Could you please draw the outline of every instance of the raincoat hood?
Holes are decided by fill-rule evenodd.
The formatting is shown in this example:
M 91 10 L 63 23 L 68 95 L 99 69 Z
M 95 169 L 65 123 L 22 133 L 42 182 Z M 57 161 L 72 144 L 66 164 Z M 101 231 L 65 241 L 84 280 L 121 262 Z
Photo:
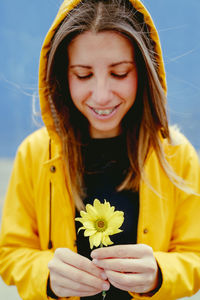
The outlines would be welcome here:
M 40 59 L 39 74 L 39 90 L 40 104 L 42 116 L 45 125 L 51 138 L 57 143 L 55 144 L 60 144 L 60 141 L 56 131 L 48 99 L 48 91 L 46 79 L 47 71 L 47 63 L 48 53 L 50 49 L 51 41 L 56 31 L 60 24 L 73 8 L 75 8 L 82 0 L 65 0 L 62 4 L 54 21 L 47 34 L 42 47 Z M 136 10 L 143 14 L 145 22 L 149 28 L 150 36 L 154 43 L 154 50 L 157 55 L 156 56 L 158 68 L 158 75 L 163 89 L 166 94 L 167 89 L 165 72 L 164 65 L 159 37 L 155 26 L 150 14 L 144 6 L 141 1 L 137 0 L 129 0 L 130 2 Z

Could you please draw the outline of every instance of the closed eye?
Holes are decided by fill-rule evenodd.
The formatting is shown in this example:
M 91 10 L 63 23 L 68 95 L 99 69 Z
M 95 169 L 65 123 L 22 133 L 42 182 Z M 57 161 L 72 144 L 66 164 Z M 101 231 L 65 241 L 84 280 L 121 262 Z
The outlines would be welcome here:
M 92 73 L 85 75 L 80 75 L 76 74 L 77 78 L 81 80 L 88 79 L 92 76 Z
M 111 77 L 112 76 L 118 79 L 122 79 L 126 77 L 127 77 L 127 76 L 129 72 L 128 72 L 121 74 L 111 73 Z M 90 74 L 84 75 L 80 75 L 76 74 L 77 78 L 81 80 L 85 80 L 91 78 L 93 74 L 91 72 Z
M 128 72 L 126 73 L 121 74 L 111 73 L 112 76 L 116 78 L 121 79 L 125 78 L 128 74 Z

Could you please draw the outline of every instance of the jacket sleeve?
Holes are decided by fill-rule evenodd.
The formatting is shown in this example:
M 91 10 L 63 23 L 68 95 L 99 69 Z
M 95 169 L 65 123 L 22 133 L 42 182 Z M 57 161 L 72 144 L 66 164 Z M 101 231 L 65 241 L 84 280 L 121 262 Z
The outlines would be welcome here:
M 33 188 L 33 181 L 31 169 L 32 167 L 31 155 L 21 146 L 18 151 L 15 161 L 8 189 L 3 212 L 0 239 L 0 274 L 7 285 L 16 285 L 20 296 L 25 300 L 42 300 L 49 299 L 46 293 L 47 281 L 49 273 L 47 265 L 53 256 L 53 251 L 48 250 L 42 251 L 40 245 L 40 241 L 37 228 L 37 221 Z
M 134 299 L 148 299 L 157 300 L 168 299 L 173 300 L 188 296 L 191 296 L 197 292 L 200 288 L 200 166 L 197 154 L 191 145 L 188 143 L 183 148 L 180 153 L 177 173 L 187 182 L 191 184 L 194 193 L 186 193 L 176 188 L 175 199 L 174 225 L 173 228 L 170 242 L 168 252 L 158 251 L 154 252 L 155 257 L 162 273 L 162 284 L 159 290 L 154 294 L 137 294 L 131 293 Z

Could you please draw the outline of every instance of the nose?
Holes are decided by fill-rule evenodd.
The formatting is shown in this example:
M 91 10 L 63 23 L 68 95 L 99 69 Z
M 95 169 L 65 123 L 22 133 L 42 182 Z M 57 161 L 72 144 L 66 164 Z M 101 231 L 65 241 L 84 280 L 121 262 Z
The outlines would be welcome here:
M 108 106 L 111 101 L 111 97 L 112 93 L 111 92 L 108 78 L 104 77 L 100 77 L 96 78 L 93 88 L 93 99 L 95 106 L 100 107 L 104 107 Z

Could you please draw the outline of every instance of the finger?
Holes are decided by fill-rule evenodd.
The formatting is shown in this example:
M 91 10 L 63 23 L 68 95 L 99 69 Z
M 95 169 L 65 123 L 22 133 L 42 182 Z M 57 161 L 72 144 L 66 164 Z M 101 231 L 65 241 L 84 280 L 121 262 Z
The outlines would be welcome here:
M 109 259 L 93 259 L 93 263 L 99 267 L 99 268 L 111 270 L 121 272 L 141 273 L 147 272 L 147 271 L 150 266 L 147 266 L 149 265 L 145 263 L 146 261 L 147 260 L 137 259 L 130 259 L 126 258 L 120 259 L 113 258 Z
M 109 270 L 106 270 L 106 273 L 108 277 L 108 279 L 111 283 L 111 280 L 122 286 L 126 286 L 130 291 L 130 289 L 135 287 L 144 285 L 146 283 L 142 274 L 122 273 Z
M 104 272 L 95 266 L 92 262 L 92 261 L 87 258 L 76 253 L 67 248 L 60 248 L 55 250 L 55 257 L 56 257 L 62 261 L 64 263 L 72 266 L 78 268 L 76 269 L 82 270 L 95 276 L 99 278 L 101 277 L 101 278 L 105 279 L 105 277 Z
M 55 294 L 59 297 L 64 297 L 62 298 L 69 297 L 74 297 L 72 296 L 83 297 L 92 296 L 97 294 L 101 292 L 101 291 L 94 292 L 92 291 L 82 291 L 71 289 L 67 289 L 60 286 L 57 286 L 55 290 L 54 291 Z
M 107 247 L 100 248 L 96 249 L 91 252 L 91 257 L 94 258 L 98 259 L 109 258 L 139 258 L 143 257 L 152 253 L 152 248 L 149 246 L 141 244 L 133 244 L 129 245 L 118 245 Z
M 73 290 L 83 292 L 93 293 L 97 293 L 101 292 L 102 289 L 99 289 L 94 286 L 93 287 L 88 285 L 82 284 L 78 282 L 76 282 L 64 277 L 57 274 L 54 274 L 54 275 L 50 277 L 51 286 L 57 286 L 63 289 L 68 290 L 66 289 L 71 289 L 73 286 Z
M 136 286 L 131 288 L 130 286 L 120 285 L 120 284 L 116 282 L 111 279 L 110 278 L 110 283 L 117 288 L 121 290 L 137 293 L 144 293 L 146 292 L 146 288 L 143 286 Z
M 65 278 L 70 279 L 73 281 L 80 283 L 84 285 L 89 285 L 87 286 L 94 287 L 94 286 L 98 289 L 103 289 L 105 288 L 104 284 L 108 284 L 108 283 L 100 278 L 98 278 L 95 276 L 84 271 L 78 269 L 68 264 L 64 264 L 64 263 L 58 260 L 57 261 L 53 263 L 49 262 L 48 266 L 50 270 L 50 277 L 52 272 L 56 273 Z
M 140 291 L 141 293 L 148 292 L 154 289 L 152 285 L 152 275 L 144 276 L 144 274 L 127 274 L 111 271 L 106 271 L 109 281 L 111 284 L 115 283 L 116 288 L 117 286 L 124 290 L 129 291 L 134 291 L 132 292 Z

